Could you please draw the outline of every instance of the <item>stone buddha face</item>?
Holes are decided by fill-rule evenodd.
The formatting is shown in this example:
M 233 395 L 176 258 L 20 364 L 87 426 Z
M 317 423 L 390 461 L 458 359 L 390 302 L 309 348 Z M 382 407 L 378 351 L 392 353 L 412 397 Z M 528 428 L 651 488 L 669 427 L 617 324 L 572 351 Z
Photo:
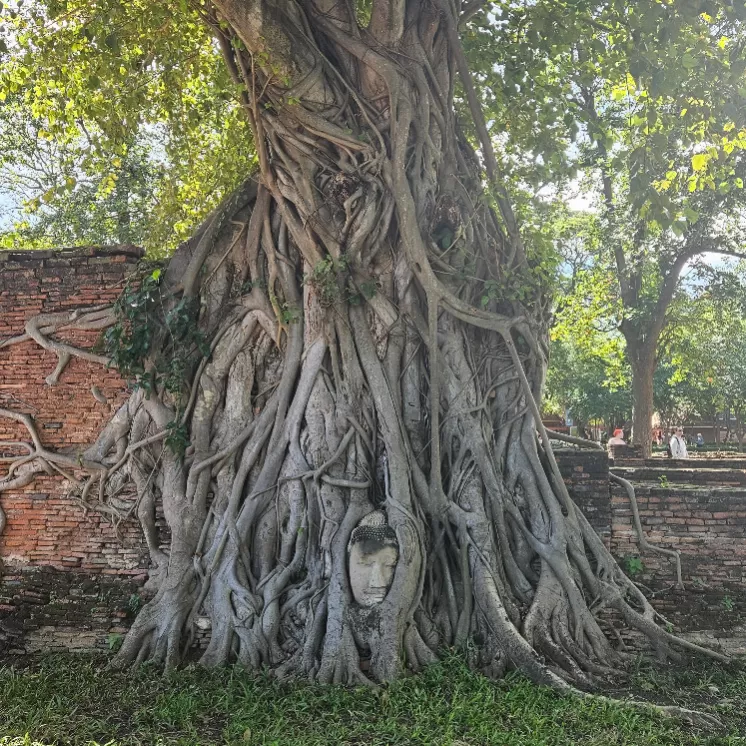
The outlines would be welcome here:
M 353 531 L 348 546 L 348 561 L 350 585 L 355 602 L 362 607 L 372 607 L 382 602 L 386 596 L 391 585 L 399 555 L 398 544 L 394 530 L 387 524 L 385 514 L 381 511 L 376 511 L 364 517 Z

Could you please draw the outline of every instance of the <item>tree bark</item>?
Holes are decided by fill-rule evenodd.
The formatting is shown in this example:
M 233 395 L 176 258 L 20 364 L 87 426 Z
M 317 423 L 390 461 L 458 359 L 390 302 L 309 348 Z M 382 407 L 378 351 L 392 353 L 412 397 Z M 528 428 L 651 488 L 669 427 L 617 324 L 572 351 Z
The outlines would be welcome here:
M 654 412 L 654 399 L 653 378 L 655 370 L 655 361 L 644 357 L 632 366 L 633 378 L 633 445 L 640 447 L 643 458 L 649 458 L 652 452 L 652 420 Z

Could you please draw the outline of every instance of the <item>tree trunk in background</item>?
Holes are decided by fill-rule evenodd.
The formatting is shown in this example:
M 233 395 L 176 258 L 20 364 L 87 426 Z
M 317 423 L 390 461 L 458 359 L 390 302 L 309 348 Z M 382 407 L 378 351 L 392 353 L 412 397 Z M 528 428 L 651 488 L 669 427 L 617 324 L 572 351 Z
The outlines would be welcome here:
M 652 420 L 654 412 L 654 397 L 653 378 L 656 366 L 655 353 L 649 349 L 650 345 L 634 346 L 628 342 L 628 348 L 632 371 L 633 399 L 633 433 L 632 437 L 634 445 L 641 448 L 643 458 L 649 458 L 652 452 Z

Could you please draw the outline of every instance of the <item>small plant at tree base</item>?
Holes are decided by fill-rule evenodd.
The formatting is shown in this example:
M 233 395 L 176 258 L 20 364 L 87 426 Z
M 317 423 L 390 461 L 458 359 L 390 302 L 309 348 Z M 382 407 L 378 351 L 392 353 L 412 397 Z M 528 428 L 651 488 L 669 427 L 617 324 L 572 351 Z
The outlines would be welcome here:
M 120 649 L 123 643 L 124 639 L 123 635 L 119 633 L 110 633 L 107 638 L 107 642 L 108 646 L 111 651 L 116 652 Z
M 127 604 L 127 609 L 130 614 L 136 615 L 142 607 L 143 603 L 142 597 L 137 593 L 133 593 L 129 598 Z
M 297 306 L 289 304 L 283 304 L 281 310 L 281 320 L 283 324 L 287 325 L 299 322 L 301 318 L 301 311 Z
M 640 557 L 634 556 L 628 556 L 625 561 L 626 570 L 628 575 L 633 578 L 640 574 L 644 571 L 644 565 Z

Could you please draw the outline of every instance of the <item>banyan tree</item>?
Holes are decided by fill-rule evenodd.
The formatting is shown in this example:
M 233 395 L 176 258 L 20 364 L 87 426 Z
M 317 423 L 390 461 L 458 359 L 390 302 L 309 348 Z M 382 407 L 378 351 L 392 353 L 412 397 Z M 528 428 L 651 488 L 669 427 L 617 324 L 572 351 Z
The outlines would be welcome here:
M 459 28 L 484 9 L 480 0 L 343 0 L 216 0 L 196 3 L 196 12 L 212 31 L 251 128 L 258 164 L 160 270 L 148 271 L 129 286 L 116 306 L 30 319 L 26 334 L 59 356 L 58 377 L 72 354 L 115 365 L 137 384 L 95 442 L 77 455 L 46 450 L 30 418 L 19 414 L 31 438 L 0 489 L 26 484 L 51 464 L 81 477 L 78 497 L 92 508 L 113 511 L 112 498 L 130 484 L 151 557 L 150 599 L 139 612 L 115 660 L 124 665 L 151 659 L 172 667 L 189 652 L 196 620 L 210 619 L 210 641 L 199 660 L 212 666 L 234 661 L 277 674 L 338 683 L 384 682 L 427 665 L 449 647 L 466 649 L 470 664 L 495 678 L 511 667 L 558 689 L 585 688 L 615 676 L 633 659 L 614 627 L 632 628 L 663 661 L 697 647 L 671 634 L 569 497 L 538 412 L 546 366 L 551 299 L 501 172 L 462 46 Z M 54 335 L 62 327 L 101 328 L 105 352 L 76 349 Z M 156 527 L 155 505 L 162 504 L 167 533 Z

